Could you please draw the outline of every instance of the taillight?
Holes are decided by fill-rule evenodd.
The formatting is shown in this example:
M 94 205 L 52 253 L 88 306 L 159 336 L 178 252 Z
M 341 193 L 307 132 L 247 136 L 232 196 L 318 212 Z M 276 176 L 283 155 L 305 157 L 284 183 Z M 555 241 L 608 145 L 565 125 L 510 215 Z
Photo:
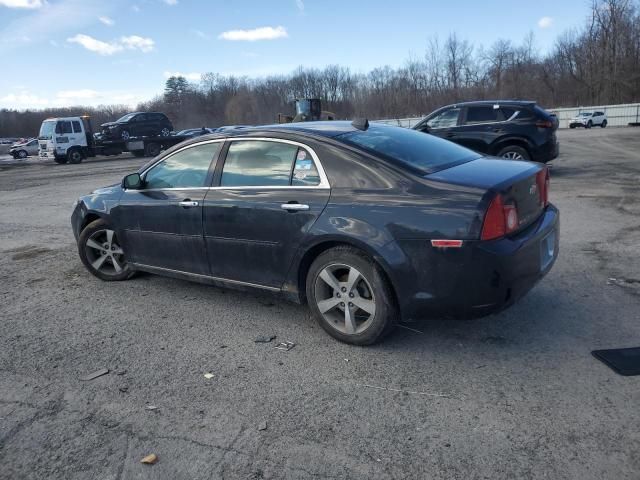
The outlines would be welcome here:
M 553 128 L 554 126 L 554 122 L 550 120 L 540 120 L 535 123 L 536 127 L 541 128 Z
M 481 240 L 490 240 L 499 238 L 517 230 L 519 223 L 517 210 L 515 205 L 504 205 L 501 195 L 497 194 L 492 200 L 486 213 L 481 234 Z
M 541 205 L 546 207 L 549 202 L 549 191 L 550 179 L 549 168 L 545 166 L 543 169 L 536 174 L 536 184 L 539 191 L 539 197 Z

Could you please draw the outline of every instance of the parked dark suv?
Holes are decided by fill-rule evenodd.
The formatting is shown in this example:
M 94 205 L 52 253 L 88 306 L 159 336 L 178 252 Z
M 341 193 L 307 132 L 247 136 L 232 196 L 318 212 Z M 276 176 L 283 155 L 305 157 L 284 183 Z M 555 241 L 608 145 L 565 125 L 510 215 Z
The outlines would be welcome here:
M 484 154 L 518 160 L 529 160 L 546 163 L 557 157 L 559 153 L 559 146 L 555 133 L 558 126 L 557 117 L 537 106 L 535 102 L 519 101 L 478 101 L 450 105 L 437 110 L 426 117 L 413 128 L 454 142 Z
M 169 136 L 174 127 L 165 114 L 156 112 L 134 112 L 126 115 L 114 122 L 109 122 L 101 125 L 102 131 L 102 137 L 105 139 L 116 139 L 127 140 L 132 137 L 151 136 Z

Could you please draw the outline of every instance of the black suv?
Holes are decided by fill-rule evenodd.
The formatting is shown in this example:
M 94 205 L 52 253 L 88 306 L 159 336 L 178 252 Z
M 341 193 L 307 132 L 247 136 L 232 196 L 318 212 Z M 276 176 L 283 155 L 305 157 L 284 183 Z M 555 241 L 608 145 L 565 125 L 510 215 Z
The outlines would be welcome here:
M 457 143 L 483 154 L 519 160 L 529 160 L 546 163 L 557 157 L 559 153 L 559 146 L 555 133 L 558 126 L 557 117 L 537 106 L 535 102 L 519 101 L 479 101 L 455 104 L 438 109 L 426 117 L 413 128 Z
M 102 131 L 102 137 L 105 139 L 115 139 L 128 140 L 133 137 L 152 136 L 169 136 L 174 127 L 165 114 L 156 112 L 135 112 L 125 115 L 114 122 L 109 122 L 101 125 Z

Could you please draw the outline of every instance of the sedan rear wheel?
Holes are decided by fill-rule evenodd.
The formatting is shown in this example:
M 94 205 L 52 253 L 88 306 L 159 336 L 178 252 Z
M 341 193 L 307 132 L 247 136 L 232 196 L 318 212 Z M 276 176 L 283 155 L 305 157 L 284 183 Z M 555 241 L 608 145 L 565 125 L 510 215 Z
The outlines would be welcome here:
M 394 325 L 397 317 L 394 298 L 390 288 L 379 267 L 360 251 L 349 247 L 336 247 L 321 254 L 312 264 L 307 279 L 307 296 L 311 308 L 318 322 L 330 335 L 344 342 L 360 345 L 372 344 L 382 338 Z
M 125 254 L 117 238 L 115 233 L 104 220 L 100 219 L 92 222 L 83 230 L 79 238 L 78 245 L 80 258 L 85 266 L 92 274 L 105 281 L 112 281 L 125 280 L 131 277 L 133 272 L 129 267 L 126 260 Z

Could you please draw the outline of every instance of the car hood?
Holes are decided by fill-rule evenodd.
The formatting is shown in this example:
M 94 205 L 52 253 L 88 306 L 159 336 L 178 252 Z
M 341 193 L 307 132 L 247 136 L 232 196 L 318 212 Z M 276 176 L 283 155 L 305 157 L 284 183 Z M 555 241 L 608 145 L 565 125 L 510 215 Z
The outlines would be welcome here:
M 573 120 L 577 120 L 581 121 L 582 120 L 587 120 L 592 117 L 590 117 L 576 116 L 571 119 Z
M 102 128 L 109 127 L 119 125 L 122 123 L 120 122 L 107 122 L 100 125 Z
M 99 188 L 90 193 L 93 195 L 99 195 L 115 193 L 120 187 L 120 183 L 115 183 L 115 184 Z

